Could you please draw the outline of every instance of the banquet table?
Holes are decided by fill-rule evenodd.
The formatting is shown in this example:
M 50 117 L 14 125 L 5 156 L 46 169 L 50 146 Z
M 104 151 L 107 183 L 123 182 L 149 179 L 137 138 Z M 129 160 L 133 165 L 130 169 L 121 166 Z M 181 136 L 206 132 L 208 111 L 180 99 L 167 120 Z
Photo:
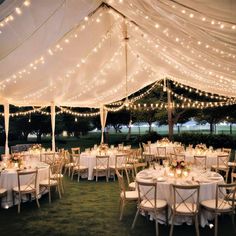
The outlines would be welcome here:
M 144 151 L 145 153 L 156 154 L 157 154 L 157 148 L 160 147 L 165 147 L 166 149 L 166 154 L 169 155 L 170 153 L 174 153 L 174 147 L 180 147 L 180 145 L 175 143 L 169 142 L 170 143 L 157 142 L 156 143 L 152 143 L 147 145 L 146 149 Z
M 8 208 L 12 206 L 13 206 L 12 189 L 18 185 L 17 178 L 17 168 L 13 167 L 9 168 L 3 168 L 4 164 L 5 163 L 0 163 L 1 172 L 0 177 L 0 186 L 3 188 L 7 189 L 7 197 L 2 199 L 2 207 L 4 208 Z M 37 166 L 38 169 L 37 184 L 37 192 L 39 192 L 39 182 L 48 178 L 49 172 L 49 167 L 50 166 L 45 163 L 32 161 L 28 161 L 25 165 L 26 168 L 25 171 L 29 170 L 30 171 L 34 170 Z M 23 184 L 27 184 L 27 178 L 25 178 Z M 28 200 L 26 199 L 22 199 L 26 201 Z M 17 201 L 15 201 L 15 204 L 17 204 Z
M 208 171 L 201 170 L 193 168 L 187 177 L 178 178 L 176 177 L 171 177 L 167 174 L 166 169 L 160 166 L 156 166 L 155 169 L 153 167 L 142 171 L 137 174 L 136 179 L 137 181 L 152 182 L 156 182 L 157 186 L 157 199 L 166 200 L 169 206 L 173 203 L 173 194 L 171 184 L 189 185 L 194 184 L 200 184 L 200 197 L 199 201 L 201 201 L 215 198 L 216 189 L 216 185 L 220 183 L 224 183 L 223 177 L 217 173 Z M 208 221 L 213 219 L 213 215 L 208 212 L 200 212 L 200 225 L 203 227 L 208 224 Z M 175 220 L 174 224 L 179 225 L 185 223 L 192 224 L 191 218 L 184 216 L 178 216 Z M 165 214 L 160 215 L 160 223 L 163 223 L 165 220 Z M 154 196 L 150 192 L 150 196 Z M 152 217 L 151 213 L 149 217 Z
M 201 151 L 197 149 L 187 149 L 186 151 L 181 154 L 184 154 L 185 156 L 185 161 L 194 163 L 194 156 L 206 156 L 206 167 L 209 168 L 213 165 L 216 165 L 217 163 L 217 157 L 218 155 L 227 154 L 218 150 L 212 150 L 208 149 L 203 151 Z
M 96 156 L 99 155 L 108 155 L 109 157 L 109 166 L 114 165 L 115 165 L 115 157 L 117 154 L 121 154 L 123 153 L 122 150 L 120 150 L 113 148 L 115 149 L 109 149 L 105 152 L 101 153 L 97 150 L 93 150 L 84 152 L 81 153 L 80 158 L 80 163 L 83 167 L 84 166 L 88 167 L 88 176 L 85 175 L 87 174 L 82 174 L 82 177 L 85 178 L 86 178 L 87 176 L 88 180 L 93 180 L 93 169 L 96 165 Z

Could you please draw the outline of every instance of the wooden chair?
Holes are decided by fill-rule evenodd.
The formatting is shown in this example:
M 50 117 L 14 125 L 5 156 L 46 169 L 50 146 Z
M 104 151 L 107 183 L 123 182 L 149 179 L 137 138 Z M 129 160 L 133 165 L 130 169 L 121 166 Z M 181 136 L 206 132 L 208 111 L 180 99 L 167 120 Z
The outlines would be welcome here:
M 64 166 L 64 173 L 65 175 L 68 169 L 68 177 L 69 175 L 70 177 L 73 170 L 74 165 L 75 166 L 77 161 L 77 157 L 80 157 L 80 147 L 74 147 L 76 148 L 71 148 L 71 153 L 68 157 L 67 155 L 67 160 Z
M 143 153 L 143 158 L 145 163 L 147 163 L 150 167 L 152 163 L 156 161 L 156 156 L 153 154 Z
M 122 220 L 125 206 L 127 202 L 130 202 L 137 201 L 138 197 L 138 192 L 136 191 L 126 191 L 125 185 L 123 177 L 117 169 L 116 170 L 116 176 L 117 174 L 120 190 L 120 214 L 119 219 Z
M 183 146 L 175 146 L 174 148 L 173 146 L 174 154 L 177 154 L 175 155 L 180 154 L 181 154 L 185 151 Z
M 225 173 L 224 177 L 227 183 L 229 170 L 228 164 L 229 160 L 229 155 L 227 152 L 226 154 L 222 154 L 217 156 L 217 163 L 216 165 L 212 165 L 211 168 L 213 170 L 217 172 L 218 173 L 224 172 Z
M 201 208 L 205 210 L 209 211 L 215 215 L 215 230 L 214 235 L 217 236 L 218 232 L 218 215 L 225 214 L 230 214 L 232 218 L 232 223 L 234 227 L 235 202 L 236 198 L 236 183 L 234 182 L 235 183 L 225 184 L 218 184 L 216 188 L 216 192 L 215 197 L 214 199 L 206 200 L 201 202 Z M 234 236 L 236 232 L 234 232 Z
M 13 200 L 15 203 L 15 197 L 18 197 L 18 213 L 20 213 L 21 207 L 22 195 L 30 195 L 28 196 L 32 197 L 32 193 L 35 197 L 35 199 L 38 207 L 39 209 L 40 205 L 38 201 L 37 185 L 37 181 L 38 169 L 31 171 L 17 171 L 17 186 L 12 189 L 13 196 Z
M 206 170 L 207 167 L 206 162 L 207 157 L 206 156 L 194 155 L 194 161 L 195 165 Z
M 79 182 L 81 174 L 82 173 L 87 172 L 88 175 L 88 167 L 84 166 L 80 164 L 80 156 L 79 154 L 76 158 L 76 162 L 74 166 L 73 167 L 71 176 L 71 180 L 73 180 L 74 175 L 78 175 L 78 182 Z
M 128 154 L 119 154 L 115 155 L 115 165 L 110 165 L 110 169 L 112 173 L 114 176 L 114 180 L 115 182 L 115 178 L 116 170 L 123 171 L 121 172 L 125 171 L 126 168 L 130 170 L 131 169 L 133 168 L 133 164 L 127 164 L 128 156 Z
M 56 187 L 58 192 L 59 198 L 61 198 L 61 194 L 60 179 L 58 176 L 60 175 L 61 171 L 61 163 L 52 163 L 49 168 L 48 177 L 48 178 L 44 180 L 39 183 L 40 191 L 41 194 L 48 192 L 49 196 L 49 203 L 51 203 L 51 189 Z
M 195 227 L 197 236 L 199 236 L 199 225 L 198 221 L 199 209 L 199 195 L 200 185 L 177 185 L 173 184 L 172 186 L 173 192 L 173 203 L 171 206 L 172 215 L 171 220 L 171 225 L 170 234 L 168 235 L 172 236 L 173 234 L 173 230 L 175 217 L 179 215 L 182 216 L 188 216 L 193 217 L 193 218 L 195 222 Z
M 166 147 L 157 147 L 157 153 L 156 157 L 159 162 L 160 160 L 160 163 L 162 163 L 164 159 L 165 160 L 168 159 L 166 149 Z
M 138 204 L 136 214 L 132 224 L 132 229 L 134 228 L 139 214 L 142 212 L 153 213 L 154 215 L 156 230 L 156 235 L 158 235 L 158 216 L 159 212 L 161 212 L 165 211 L 166 215 L 166 224 L 168 224 L 168 206 L 166 201 L 165 200 L 157 199 L 157 184 L 154 182 L 146 182 L 136 181 L 138 192 Z
M 0 186 L 0 209 L 1 207 L 2 199 L 5 197 L 7 197 L 7 189 L 3 188 Z M 1 175 L 1 170 L 0 172 L 0 177 Z
M 49 153 L 45 152 L 47 153 L 41 153 L 40 156 L 40 161 L 43 162 L 48 163 L 46 164 L 51 164 L 55 162 L 55 157 L 56 153 L 54 152 L 47 152 Z
M 95 172 L 96 179 L 96 183 L 98 181 L 99 173 L 100 172 L 105 172 L 106 174 L 106 180 L 108 183 L 109 179 L 109 156 L 96 156 L 96 165 L 93 169 L 93 176 Z

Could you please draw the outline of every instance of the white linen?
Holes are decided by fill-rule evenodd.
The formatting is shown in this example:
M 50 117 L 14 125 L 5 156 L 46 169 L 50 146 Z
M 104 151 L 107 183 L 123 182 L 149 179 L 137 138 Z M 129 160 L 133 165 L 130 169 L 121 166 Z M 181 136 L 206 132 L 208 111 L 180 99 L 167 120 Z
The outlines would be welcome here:
M 80 156 L 80 164 L 84 166 L 88 167 L 88 176 L 83 175 L 82 177 L 87 177 L 89 181 L 90 180 L 93 180 L 93 169 L 96 165 L 96 155 L 101 155 L 98 150 L 91 150 L 93 151 L 86 152 L 82 152 Z M 119 153 L 120 155 L 121 151 L 120 153 L 117 149 L 111 150 L 113 149 L 109 149 L 106 153 L 103 153 L 103 155 L 108 155 L 109 157 L 109 166 L 115 165 L 115 155 Z
M 8 169 L 2 170 L 0 177 L 0 186 L 3 188 L 7 189 L 7 198 L 2 200 L 2 207 L 7 208 L 13 206 L 12 191 L 13 188 L 18 186 L 17 177 L 17 173 L 15 168 L 11 168 L 13 169 Z M 49 167 L 47 164 L 39 162 L 34 162 L 34 161 L 30 163 L 31 168 L 27 170 L 34 170 L 35 167 L 38 167 L 37 187 L 37 192 L 39 192 L 39 182 L 48 178 L 49 172 Z M 25 179 L 25 184 L 27 183 L 27 179 Z M 15 201 L 15 204 L 17 204 L 17 201 Z
M 173 194 L 171 188 L 171 184 L 193 184 L 200 183 L 200 201 L 211 199 L 215 198 L 216 186 L 217 183 L 223 183 L 224 181 L 222 176 L 217 173 L 213 172 L 204 172 L 197 169 L 193 169 L 190 174 L 187 178 L 172 178 L 165 175 L 165 170 L 161 167 L 159 165 L 155 171 L 153 168 L 146 169 L 142 171 L 137 174 L 136 179 L 140 181 L 157 181 L 157 198 L 162 200 L 166 200 L 170 206 L 173 202 Z M 200 223 L 203 228 L 207 223 L 208 225 L 208 220 L 212 220 L 212 215 L 207 212 L 201 212 Z M 191 224 L 191 218 L 187 217 L 177 217 L 175 223 L 178 225 L 184 223 Z M 165 221 L 165 216 L 160 214 L 160 218 Z
M 126 97 L 125 84 L 125 70 L 123 38 L 122 34 L 124 18 L 110 8 L 102 7 L 96 12 L 92 14 L 103 1 L 99 0 L 72 0 L 68 1 L 60 0 L 32 0 L 29 7 L 22 6 L 22 14 L 18 16 L 15 12 L 16 5 L 12 4 L 11 10 L 5 1 L 1 6 L 0 13 L 3 18 L 4 25 L 0 30 L 0 102 L 8 101 L 12 104 L 24 106 L 35 105 L 50 105 L 52 101 L 57 105 L 69 106 L 92 107 L 98 108 L 103 105 Z M 198 89 L 212 93 L 235 97 L 236 85 L 235 71 L 236 51 L 236 14 L 236 6 L 235 1 L 227 0 L 192 1 L 188 0 L 174 2 L 165 0 L 127 0 L 123 1 L 107 0 L 106 2 L 114 8 L 124 14 L 128 23 L 128 84 L 127 89 L 130 94 L 156 81 L 167 77 Z M 4 21 L 9 14 L 13 14 L 14 20 Z M 131 21 L 137 23 L 132 25 Z

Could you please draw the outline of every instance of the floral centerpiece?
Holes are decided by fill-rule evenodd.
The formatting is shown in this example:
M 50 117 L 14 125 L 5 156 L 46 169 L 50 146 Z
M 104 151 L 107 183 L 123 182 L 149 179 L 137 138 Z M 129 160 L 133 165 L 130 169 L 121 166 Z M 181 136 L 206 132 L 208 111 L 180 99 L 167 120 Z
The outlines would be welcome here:
M 103 143 L 99 145 L 98 149 L 100 154 L 102 153 L 106 153 L 108 149 L 108 145 Z
M 205 144 L 199 143 L 201 144 L 197 144 L 195 147 L 196 150 L 201 153 L 206 151 L 207 149 L 207 148 L 206 144 Z
M 158 141 L 160 142 L 158 143 L 165 144 L 163 145 L 168 144 L 170 143 L 170 140 L 169 139 L 165 137 L 166 138 L 164 138 Z
M 188 163 L 183 160 L 173 160 L 173 161 L 169 163 L 169 168 L 172 173 L 176 176 L 179 177 L 183 175 L 187 176 L 190 170 L 190 163 Z
M 12 154 L 9 161 L 11 162 L 9 163 L 12 163 L 16 166 L 14 167 L 19 167 L 22 163 L 23 159 L 22 161 L 22 156 L 18 154 Z
M 33 151 L 33 152 L 37 151 L 41 151 L 42 149 L 42 148 L 41 144 L 36 144 L 32 145 L 29 149 L 29 151 Z

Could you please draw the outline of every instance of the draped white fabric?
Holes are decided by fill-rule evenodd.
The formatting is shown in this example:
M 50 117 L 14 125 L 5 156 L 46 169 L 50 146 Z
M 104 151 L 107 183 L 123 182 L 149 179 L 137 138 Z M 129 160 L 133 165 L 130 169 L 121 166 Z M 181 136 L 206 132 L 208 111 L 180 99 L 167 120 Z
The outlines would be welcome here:
M 106 123 L 107 115 L 108 111 L 104 108 L 104 106 L 100 108 L 100 113 L 101 129 L 101 143 L 104 143 L 104 135 Z
M 5 154 L 9 154 L 8 138 L 9 130 L 9 105 L 10 104 L 6 103 L 4 105 L 4 116 L 5 132 L 6 139 L 5 142 Z
M 52 133 L 52 137 L 51 135 L 52 139 L 52 151 L 55 152 L 55 118 L 56 114 L 55 109 L 55 105 L 53 102 L 51 105 L 51 121 Z
M 228 0 L 195 0 L 177 0 L 173 1 L 163 0 L 107 0 L 106 3 L 113 8 L 99 7 L 102 1 L 98 0 L 40 0 L 31 0 L 28 7 L 22 5 L 23 0 L 14 0 L 10 4 L 6 1 L 0 5 L 0 31 L 0 102 L 6 102 L 17 105 L 45 105 L 50 106 L 50 101 L 55 101 L 55 105 L 87 107 L 100 107 L 105 104 L 121 99 L 126 96 L 125 81 L 125 56 L 122 27 L 124 19 L 117 11 L 123 14 L 126 18 L 129 39 L 128 48 L 128 95 L 155 81 L 168 77 L 181 83 L 209 92 L 229 96 L 236 97 L 236 43 L 236 1 Z M 18 5 L 23 12 L 18 15 L 15 10 Z M 4 21 L 8 15 L 14 16 L 13 20 Z

